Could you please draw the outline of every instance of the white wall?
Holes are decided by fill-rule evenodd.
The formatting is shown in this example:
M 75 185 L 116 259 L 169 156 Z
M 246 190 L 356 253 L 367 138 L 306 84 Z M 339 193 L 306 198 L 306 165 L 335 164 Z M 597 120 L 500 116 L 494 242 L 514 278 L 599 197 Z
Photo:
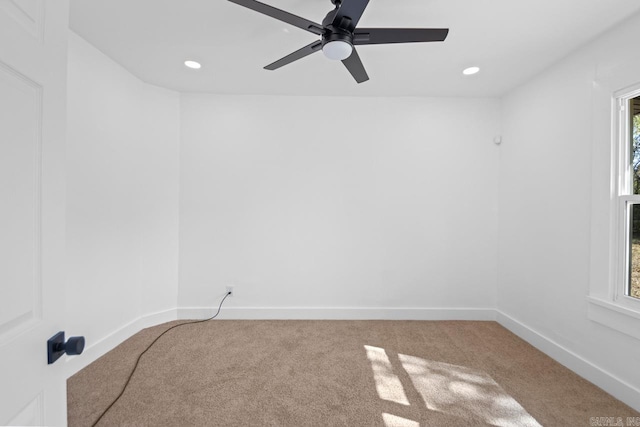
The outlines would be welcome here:
M 143 315 L 174 308 L 177 304 L 178 234 L 179 98 L 176 93 L 144 84 L 71 31 L 69 39 L 68 88 L 67 203 L 67 275 L 67 334 L 86 335 L 88 347 Z
M 623 71 L 635 74 L 636 82 L 640 82 L 636 37 L 640 22 L 640 16 L 636 16 L 612 31 L 580 50 L 535 79 L 506 96 L 503 103 L 504 142 L 501 148 L 498 308 L 527 327 L 620 380 L 640 395 L 640 372 L 637 368 L 640 352 L 638 340 L 589 320 L 587 314 L 587 297 L 590 285 L 601 288 L 608 277 L 609 177 L 610 132 L 596 132 L 595 122 L 610 123 L 610 98 L 598 96 L 602 80 Z
M 236 286 L 234 298 L 225 303 L 226 307 L 287 308 L 299 307 L 366 308 L 376 307 L 399 308 L 490 308 L 495 307 L 498 151 L 492 140 L 500 128 L 499 101 L 488 99 L 350 98 L 181 95 L 180 260 L 179 307 L 216 305 L 229 283 Z

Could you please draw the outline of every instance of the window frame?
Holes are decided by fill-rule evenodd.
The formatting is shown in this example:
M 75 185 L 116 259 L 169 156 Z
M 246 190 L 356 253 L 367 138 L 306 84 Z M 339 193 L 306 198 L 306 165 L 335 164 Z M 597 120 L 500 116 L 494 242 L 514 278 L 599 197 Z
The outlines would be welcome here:
M 630 99 L 640 95 L 640 81 L 637 70 L 640 69 L 640 59 L 633 57 L 627 57 L 614 68 L 599 69 L 591 81 L 591 212 L 588 293 L 586 297 L 588 319 L 634 338 L 640 341 L 640 302 L 631 297 L 627 297 L 620 279 L 625 270 L 622 266 L 627 252 L 623 245 L 624 234 L 620 230 L 625 218 L 621 198 L 621 189 L 626 189 L 622 184 L 627 182 L 622 171 L 626 171 L 627 157 L 621 158 L 621 154 L 629 156 L 626 152 L 628 141 L 628 135 L 621 125 L 627 123 L 626 117 L 621 121 L 621 100 Z
M 613 236 L 613 247 L 617 249 L 614 265 L 614 272 L 611 285 L 611 299 L 613 303 L 640 313 L 640 299 L 627 295 L 627 290 L 630 289 L 631 253 L 630 245 L 631 211 L 632 205 L 637 205 L 640 209 L 640 195 L 633 194 L 632 164 L 631 152 L 632 118 L 630 108 L 630 100 L 640 96 L 640 85 L 615 94 L 617 119 L 615 123 L 615 132 L 614 157 L 616 165 L 613 171 L 614 177 L 614 206 L 612 218 L 616 219 Z

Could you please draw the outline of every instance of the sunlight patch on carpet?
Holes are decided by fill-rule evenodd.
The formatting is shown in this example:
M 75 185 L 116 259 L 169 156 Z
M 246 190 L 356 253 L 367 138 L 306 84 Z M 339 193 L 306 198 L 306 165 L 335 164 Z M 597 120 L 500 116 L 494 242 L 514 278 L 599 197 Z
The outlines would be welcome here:
M 372 369 L 376 386 L 377 393 L 381 399 L 397 403 L 403 405 L 409 406 L 409 402 L 406 396 L 404 389 L 398 376 L 394 374 L 392 365 L 384 349 L 365 345 L 366 354 L 371 364 Z
M 399 354 L 399 358 L 403 367 L 409 375 L 414 386 L 423 399 L 428 409 L 501 427 L 537 427 L 541 426 L 526 410 L 497 383 L 488 375 L 482 372 L 465 367 Z
M 408 419 L 387 413 L 383 413 L 382 416 L 385 427 L 419 427 L 419 422 Z

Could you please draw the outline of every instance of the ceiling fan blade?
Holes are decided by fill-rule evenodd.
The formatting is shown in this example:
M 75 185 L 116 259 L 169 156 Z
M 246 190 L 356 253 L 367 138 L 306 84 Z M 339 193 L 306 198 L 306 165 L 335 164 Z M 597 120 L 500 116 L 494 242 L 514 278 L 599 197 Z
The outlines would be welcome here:
M 377 44 L 400 43 L 427 42 L 440 42 L 445 40 L 450 29 L 424 29 L 402 28 L 359 28 L 354 31 L 353 44 L 356 45 Z
M 318 51 L 322 49 L 322 41 L 316 41 L 312 43 L 264 67 L 264 69 L 270 70 L 274 70 L 307 56 Z
M 346 59 L 341 61 L 342 62 L 357 82 L 357 83 L 361 83 L 369 80 L 367 73 L 355 48 L 354 47 L 351 55 Z
M 316 23 L 263 3 L 253 0 L 228 0 L 231 2 L 248 8 L 271 17 L 292 25 L 315 34 L 321 35 L 323 31 L 322 25 Z
M 348 30 L 351 32 L 355 29 L 363 13 L 369 2 L 369 0 L 343 0 L 335 10 L 331 22 L 332 25 L 340 28 Z

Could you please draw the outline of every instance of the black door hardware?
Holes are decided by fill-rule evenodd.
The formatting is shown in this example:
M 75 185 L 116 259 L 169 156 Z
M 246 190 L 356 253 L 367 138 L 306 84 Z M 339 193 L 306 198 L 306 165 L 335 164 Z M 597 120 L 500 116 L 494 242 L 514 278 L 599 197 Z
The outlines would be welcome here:
M 71 337 L 65 342 L 65 335 L 64 331 L 60 331 L 47 341 L 47 348 L 48 364 L 52 364 L 64 354 L 73 355 L 78 355 L 83 352 L 85 344 L 85 339 L 83 336 Z

